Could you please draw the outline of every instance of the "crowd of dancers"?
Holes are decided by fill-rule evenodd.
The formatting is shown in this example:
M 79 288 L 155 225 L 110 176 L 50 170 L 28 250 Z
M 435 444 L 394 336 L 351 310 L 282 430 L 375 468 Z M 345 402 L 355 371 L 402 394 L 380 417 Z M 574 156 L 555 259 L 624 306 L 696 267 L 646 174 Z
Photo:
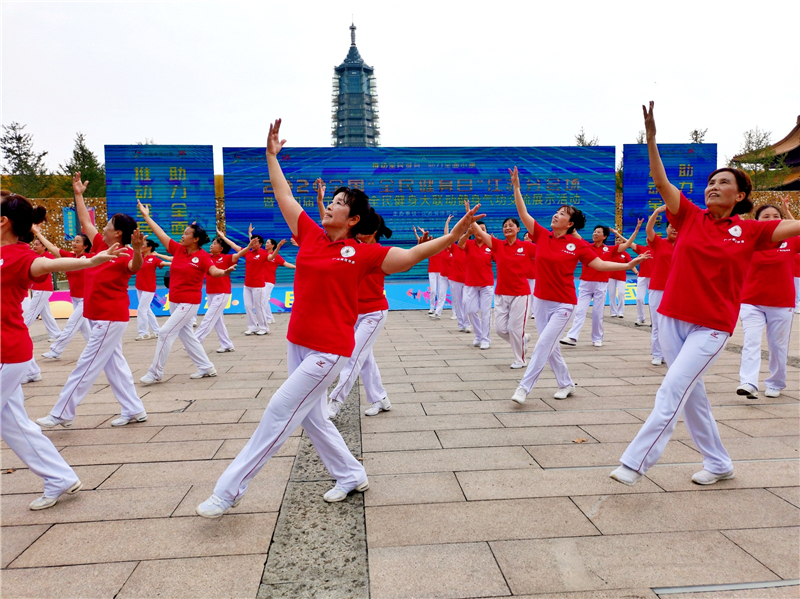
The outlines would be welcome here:
M 610 477 L 633 486 L 660 457 L 681 414 L 704 465 L 691 479 L 701 485 L 733 477 L 733 466 L 718 433 L 702 378 L 722 351 L 739 318 L 745 333 L 737 394 L 758 397 L 762 332 L 767 329 L 770 375 L 764 382 L 766 397 L 778 397 L 784 387 L 792 317 L 800 307 L 800 221 L 794 221 L 787 203 L 760 206 L 752 219 L 739 218 L 753 211 L 750 180 L 745 172 L 725 167 L 709 174 L 704 209 L 691 203 L 668 179 L 658 152 L 652 103 L 643 109 L 652 176 L 664 204 L 647 219 L 645 244 L 636 244 L 641 220 L 629 238 L 599 222 L 588 241 L 580 237 L 587 218 L 576 206 L 560 206 L 546 228 L 527 212 L 516 167 L 508 169 L 518 217 L 505 218 L 499 238 L 489 233 L 477 206 L 465 205 L 465 213 L 451 228 L 448 217 L 440 237 L 414 228 L 418 243 L 408 250 L 381 244 L 393 234 L 361 189 L 337 188 L 326 206 L 324 181 L 317 180 L 320 223 L 307 214 L 294 198 L 277 159 L 285 141 L 280 139 L 280 120 L 270 125 L 266 158 L 277 204 L 299 251 L 294 265 L 278 254 L 284 243 L 249 232 L 248 242 L 240 247 L 219 230 L 213 242 L 198 223 L 187 226 L 178 242 L 169 237 L 141 203 L 137 208 L 166 253 L 157 253 L 158 243 L 142 234 L 131 215 L 115 213 L 101 232 L 93 224 L 83 198 L 87 184 L 77 172 L 72 180 L 76 209 L 83 231 L 72 242 L 71 251 L 59 250 L 38 228 L 46 212 L 18 194 L 2 191 L 0 281 L 2 288 L 0 379 L 2 437 L 32 472 L 44 479 L 44 494 L 29 505 L 34 511 L 54 506 L 61 495 L 77 493 L 82 483 L 40 428 L 72 427 L 78 407 L 102 371 L 121 407 L 113 427 L 147 420 L 147 414 L 124 355 L 122 339 L 129 321 L 128 284 L 134 274 L 138 301 L 136 341 L 156 340 L 153 359 L 140 384 L 159 384 L 173 345 L 178 338 L 198 370 L 189 379 L 218 376 L 201 342 L 214 330 L 220 342 L 219 353 L 236 351 L 223 317 L 231 295 L 230 274 L 244 257 L 247 335 L 268 335 L 273 321 L 269 302 L 278 265 L 295 269 L 293 306 L 287 333 L 288 377 L 271 399 L 254 434 L 218 480 L 212 495 L 195 509 L 200 516 L 216 519 L 242 500 L 250 481 L 301 425 L 336 483 L 323 497 L 331 503 L 368 488 L 367 474 L 333 424 L 360 374 L 372 417 L 392 409 L 372 349 L 389 315 L 383 279 L 428 259 L 430 318 L 440 320 L 449 294 L 457 331 L 474 334 L 473 347 L 490 350 L 493 315 L 495 334 L 511 347 L 511 369 L 524 370 L 511 400 L 522 405 L 549 363 L 558 384 L 555 399 L 565 400 L 576 390 L 561 348 L 577 345 L 591 304 L 591 345 L 602 348 L 604 308 L 608 294 L 612 317 L 624 317 L 626 270 L 637 273 L 637 326 L 646 324 L 645 295 L 649 300 L 652 364 L 668 366 L 650 414 Z M 43 380 L 27 327 L 40 316 L 52 343 L 44 358 L 57 360 L 79 331 L 87 343 L 49 414 L 32 422 L 26 414 L 22 384 Z M 66 272 L 74 311 L 61 331 L 49 310 L 53 272 Z M 157 269 L 169 266 L 169 319 L 160 324 L 152 311 Z M 205 282 L 207 312 L 195 332 Z M 654 231 L 660 217 L 668 220 L 665 238 Z M 577 294 L 573 276 L 579 261 L 583 267 Z

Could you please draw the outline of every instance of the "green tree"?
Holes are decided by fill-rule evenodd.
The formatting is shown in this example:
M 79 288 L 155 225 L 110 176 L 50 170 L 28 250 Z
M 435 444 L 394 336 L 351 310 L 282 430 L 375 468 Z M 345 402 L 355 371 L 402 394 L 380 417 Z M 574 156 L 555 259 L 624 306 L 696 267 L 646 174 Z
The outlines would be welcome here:
M 38 197 L 41 190 L 46 183 L 44 177 L 48 174 L 44 159 L 48 152 L 36 152 L 33 147 L 33 134 L 23 132 L 26 126 L 14 121 L 9 126 L 3 125 L 3 134 L 0 140 L 0 149 L 3 155 L 2 174 L 10 176 L 9 185 L 16 191 L 28 197 Z
M 745 170 L 750 176 L 755 190 L 768 190 L 780 187 L 791 170 L 785 163 L 785 155 L 778 156 L 772 148 L 771 133 L 757 127 L 745 132 L 743 144 L 738 155 L 728 161 L 728 166 Z
M 575 135 L 576 145 L 580 147 L 598 146 L 599 142 L 598 138 L 595 135 L 593 138 L 589 139 L 586 135 L 582 126 L 580 132 L 581 133 Z
M 75 172 L 81 172 L 81 177 L 84 181 L 89 180 L 89 185 L 85 193 L 85 197 L 104 197 L 106 193 L 105 184 L 105 169 L 104 164 L 100 162 L 98 158 L 86 145 L 86 136 L 78 131 L 75 141 L 75 145 L 71 158 L 64 164 L 59 166 L 60 173 L 71 178 Z
M 696 144 L 700 144 L 704 143 L 704 140 L 708 130 L 707 128 L 705 129 L 695 129 L 690 132 L 690 143 Z

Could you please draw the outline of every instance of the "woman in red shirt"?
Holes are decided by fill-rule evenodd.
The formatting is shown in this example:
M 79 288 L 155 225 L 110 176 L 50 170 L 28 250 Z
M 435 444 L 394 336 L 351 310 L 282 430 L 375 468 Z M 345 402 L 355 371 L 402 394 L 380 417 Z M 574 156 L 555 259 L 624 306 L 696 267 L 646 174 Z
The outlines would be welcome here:
M 373 346 L 385 324 L 389 308 L 384 289 L 385 275 L 382 270 L 376 270 L 361 281 L 358 290 L 358 317 L 355 327 L 355 345 L 352 355 L 340 373 L 338 384 L 329 397 L 328 408 L 330 418 L 335 419 L 345 402 L 354 384 L 360 375 L 365 388 L 367 401 L 372 405 L 364 412 L 368 416 L 374 416 L 383 411 L 388 411 L 392 408 L 382 383 L 380 373 L 373 354 Z M 369 234 L 358 234 L 356 238 L 363 244 L 378 244 L 381 237 L 391 238 L 392 233 L 378 213 L 374 213 L 373 224 L 367 228 L 375 230 Z
M 757 399 L 759 373 L 761 364 L 761 340 L 765 327 L 767 332 L 770 376 L 765 380 L 765 396 L 771 398 L 779 397 L 786 384 L 787 359 L 791 333 L 794 303 L 794 289 L 792 273 L 792 264 L 796 256 L 800 254 L 800 237 L 794 237 L 783 242 L 776 248 L 755 252 L 748 270 L 742 294 L 740 314 L 744 334 L 740 374 L 740 385 L 737 389 L 737 394 Z M 762 205 L 757 209 L 755 217 L 757 221 L 772 221 L 787 218 L 794 221 L 789 208 L 789 198 L 783 198 L 783 211 L 774 205 Z
M 30 503 L 31 510 L 40 510 L 54 506 L 60 495 L 77 493 L 82 485 L 76 474 L 56 449 L 53 444 L 29 418 L 24 405 L 24 396 L 21 385 L 27 374 L 33 361 L 33 344 L 23 319 L 21 304 L 32 283 L 45 281 L 52 272 L 74 271 L 101 265 L 120 257 L 123 252 L 116 246 L 89 259 L 62 258 L 52 259 L 37 256 L 27 244 L 32 238 L 32 224 L 43 222 L 46 212 L 43 206 L 34 207 L 28 198 L 2 190 L 0 202 L 0 435 L 31 472 L 44 479 L 44 495 Z
M 585 226 L 585 218 L 582 212 L 573 206 L 561 206 L 551 220 L 551 231 L 547 230 L 529 215 L 522 196 L 518 169 L 509 169 L 517 209 L 521 220 L 531 234 L 536 244 L 537 281 L 534 291 L 534 308 L 535 322 L 539 337 L 529 360 L 528 367 L 511 400 L 523 404 L 548 362 L 555 373 L 559 389 L 553 396 L 557 399 L 564 399 L 574 392 L 574 385 L 565 362 L 561 354 L 558 340 L 566 328 L 577 302 L 573 274 L 578 261 L 598 271 L 607 272 L 631 268 L 650 256 L 643 255 L 626 264 L 618 264 L 602 260 L 588 244 L 572 234 Z
M 449 247 L 452 258 L 449 274 L 449 282 L 451 298 L 459 332 L 471 333 L 472 331 L 470 323 L 465 311 L 464 302 L 464 292 L 466 272 L 466 252 L 458 244 L 454 244 Z
M 175 340 L 179 337 L 183 343 L 187 353 L 199 371 L 189 376 L 190 380 L 216 376 L 216 371 L 193 331 L 192 320 L 196 315 L 202 300 L 203 281 L 206 273 L 213 277 L 224 277 L 236 267 L 232 265 L 226 269 L 220 269 L 214 266 L 210 256 L 202 249 L 202 245 L 209 242 L 208 235 L 200 225 L 192 224 L 185 228 L 179 243 L 173 241 L 149 215 L 149 208 L 139 202 L 138 207 L 148 225 L 173 257 L 170 269 L 170 291 L 168 297 L 171 315 L 167 321 L 161 328 L 153 361 L 146 374 L 139 380 L 146 385 L 161 382 L 169 352 Z
M 136 341 L 157 338 L 160 328 L 151 306 L 157 288 L 156 275 L 156 270 L 168 264 L 171 260 L 164 260 L 154 252 L 158 246 L 154 240 L 146 239 L 142 249 L 143 257 L 143 263 L 135 278 L 135 287 L 137 291 L 138 302 L 137 313 L 137 329 L 138 335 L 135 339 Z
M 466 314 L 474 329 L 475 335 L 473 346 L 485 350 L 490 348 L 491 309 L 493 296 L 494 278 L 492 267 L 492 250 L 478 237 L 476 232 L 479 227 L 486 233 L 486 224 L 478 220 L 471 229 L 476 239 L 461 238 L 458 243 L 460 248 L 464 249 L 467 263 L 464 294 L 464 305 Z
M 609 280 L 608 291 L 611 317 L 624 318 L 624 313 L 627 277 L 626 271 L 617 271 L 609 274 Z M 626 242 L 621 236 L 615 236 L 615 245 L 618 251 L 612 255 L 612 260 L 620 263 L 629 262 L 630 256 L 623 250 L 619 248 Z
M 375 244 L 358 244 L 354 236 L 360 233 L 371 233 L 368 223 L 374 213 L 365 194 L 359 189 L 338 188 L 325 212 L 322 228 L 313 221 L 294 198 L 276 157 L 285 142 L 279 138 L 281 120 L 277 120 L 270 128 L 267 144 L 267 161 L 276 202 L 299 247 L 294 288 L 295 297 L 288 328 L 288 379 L 272 397 L 254 434 L 217 482 L 213 495 L 195 509 L 201 517 L 216 518 L 238 504 L 252 479 L 289 436 L 301 425 L 317 450 L 323 463 L 336 481 L 336 486 L 325 494 L 324 499 L 330 502 L 344 500 L 350 491 L 365 491 L 369 485 L 363 465 L 355 459 L 328 416 L 326 390 L 343 368 L 355 346 L 354 327 L 358 318 L 358 291 L 361 280 L 378 271 L 388 274 L 404 271 L 448 246 L 474 221 L 477 206 L 461 219 L 451 234 L 407 250 Z
M 49 304 L 49 300 L 53 292 L 53 281 L 51 276 L 41 283 L 35 283 L 31 286 L 32 296 L 29 309 L 24 314 L 26 326 L 28 326 L 40 316 L 48 334 L 51 342 L 56 341 L 61 334 L 61 330 L 58 326 L 51 312 Z M 33 250 L 38 256 L 50 259 L 55 258 L 38 239 L 34 239 L 33 246 Z
M 681 415 L 695 445 L 703 457 L 703 469 L 691 476 L 695 484 L 711 484 L 734 476 L 732 462 L 721 441 L 702 379 L 721 353 L 736 324 L 745 276 L 754 252 L 800 234 L 800 222 L 743 220 L 737 215 L 749 213 L 752 208 L 750 197 L 752 185 L 746 172 L 729 168 L 718 169 L 710 174 L 705 192 L 705 210 L 689 201 L 668 179 L 658 151 L 652 101 L 649 110 L 643 107 L 652 178 L 667 208 L 667 217 L 681 237 L 674 249 L 671 273 L 659 308 L 659 337 L 669 368 L 655 399 L 655 407 L 637 435 L 620 458 L 621 466 L 611 473 L 611 477 L 627 485 L 634 485 L 660 457 Z
M 536 253 L 535 251 L 536 245 L 532 240 L 532 234 L 526 231 L 525 240 L 532 244 L 534 248 L 534 251 L 531 256 L 529 268 L 527 276 L 530 292 L 529 312 L 528 316 L 531 320 L 534 318 L 533 313 L 533 305 L 535 284 L 536 272 Z
M 637 319 L 634 326 L 645 326 L 645 313 L 644 311 L 645 301 L 649 288 L 653 265 L 653 261 L 646 261 L 638 268 L 636 292 Z M 647 245 L 643 246 L 635 244 L 632 248 L 634 252 L 638 255 L 650 249 Z
M 266 239 L 264 248 L 268 253 L 267 261 L 263 271 L 265 283 L 263 297 L 264 310 L 267 320 L 267 324 L 271 324 L 275 322 L 271 308 L 271 295 L 276 283 L 276 271 L 278 266 L 294 269 L 295 265 L 286 261 L 279 253 L 286 240 L 282 240 L 278 242 L 274 239 Z

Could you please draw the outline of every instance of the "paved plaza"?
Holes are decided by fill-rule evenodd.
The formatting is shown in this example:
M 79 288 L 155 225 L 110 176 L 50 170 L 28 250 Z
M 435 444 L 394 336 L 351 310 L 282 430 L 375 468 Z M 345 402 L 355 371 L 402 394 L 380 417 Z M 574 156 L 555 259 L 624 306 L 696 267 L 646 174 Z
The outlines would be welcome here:
M 44 511 L 30 511 L 27 504 L 42 493 L 42 481 L 27 470 L 6 445 L 2 445 L 2 597 L 119 598 L 157 597 L 386 599 L 507 597 L 566 598 L 800 598 L 800 326 L 795 318 L 787 388 L 779 399 L 737 397 L 741 328 L 704 380 L 724 442 L 735 463 L 736 478 L 703 488 L 689 481 L 702 462 L 681 422 L 660 461 L 635 488 L 616 483 L 607 476 L 648 415 L 666 368 L 650 365 L 649 328 L 634 327 L 635 309 L 629 305 L 624 320 L 606 318 L 604 347 L 595 349 L 587 340 L 563 351 L 578 389 L 568 400 L 553 400 L 556 383 L 549 367 L 523 407 L 509 401 L 523 370 L 510 370 L 511 348 L 494 334 L 489 351 L 471 347 L 472 335 L 458 333 L 448 311 L 440 321 L 429 320 L 426 311 L 392 312 L 374 350 L 393 409 L 376 417 L 364 417 L 364 391 L 356 385 L 336 425 L 369 474 L 370 489 L 339 504 L 324 504 L 322 494 L 333 485 L 301 430 L 296 432 L 254 480 L 241 504 L 216 521 L 195 516 L 195 506 L 210 495 L 217 478 L 253 432 L 270 397 L 286 378 L 286 314 L 280 314 L 268 337 L 246 337 L 244 315 L 226 316 L 237 352 L 217 355 L 214 333 L 203 343 L 220 376 L 190 381 L 194 367 L 177 341 L 160 384 L 138 388 L 150 418 L 145 423 L 111 428 L 118 406 L 103 376 L 79 408 L 74 427 L 46 432 L 83 481 L 83 491 Z M 24 386 L 27 412 L 33 419 L 47 415 L 84 345 L 78 336 L 58 362 L 39 358 L 45 380 Z M 156 341 L 135 342 L 136 328 L 130 324 L 123 348 L 137 381 L 152 360 Z M 32 328 L 37 357 L 48 348 L 41 321 Z M 735 583 L 758 583 L 758 589 L 731 590 Z

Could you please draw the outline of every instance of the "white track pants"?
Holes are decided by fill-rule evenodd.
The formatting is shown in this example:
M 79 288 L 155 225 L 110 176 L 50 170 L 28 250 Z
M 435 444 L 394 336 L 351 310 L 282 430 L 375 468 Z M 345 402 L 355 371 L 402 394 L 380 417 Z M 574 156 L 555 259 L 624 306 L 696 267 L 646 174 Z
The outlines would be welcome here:
M 68 320 L 62 332 L 54 343 L 50 346 L 50 350 L 60 356 L 79 329 L 87 343 L 90 336 L 90 326 L 87 320 L 83 316 L 84 302 L 83 298 L 71 298 L 73 306 L 73 311 Z
M 367 476 L 363 466 L 351 453 L 338 430 L 328 418 L 326 390 L 345 365 L 346 357 L 316 351 L 287 341 L 288 349 L 287 353 L 289 377 L 271 398 L 258 427 L 243 449 L 228 467 L 217 482 L 214 493 L 224 500 L 233 501 L 245 492 L 250 481 L 298 427 L 302 426 L 330 474 L 344 486 L 354 487 L 366 480 Z
M 579 284 L 579 292 L 572 326 L 567 334 L 568 337 L 577 341 L 586 318 L 590 303 L 593 302 L 592 326 L 591 341 L 595 342 L 603 340 L 603 317 L 608 283 L 602 282 L 585 281 L 581 280 Z
M 794 282 L 796 293 L 795 311 L 800 311 L 800 277 L 794 277 Z
M 530 288 L 531 294 L 530 292 L 529 311 L 528 318 L 530 318 L 533 314 L 534 295 L 535 283 L 535 279 L 527 279 Z
M 438 295 L 440 284 L 441 273 L 437 272 L 428 272 L 429 282 L 429 311 L 434 312 L 436 308 Z
M 58 452 L 51 441 L 42 432 L 41 428 L 30 419 L 24 407 L 24 396 L 21 385 L 30 368 L 29 362 L 0 364 L 0 436 L 33 473 L 44 479 L 44 494 L 49 497 L 57 497 L 77 482 L 78 476 Z
M 465 287 L 464 283 L 450 281 L 450 287 L 452 304 L 457 318 L 457 324 L 460 329 L 469 326 L 469 320 L 466 315 L 464 303 L 464 293 Z
M 353 353 L 340 373 L 337 386 L 330 395 L 330 399 L 341 403 L 345 402 L 360 373 L 365 389 L 367 399 L 369 403 L 377 403 L 388 396 L 382 384 L 380 373 L 373 354 L 373 346 L 384 326 L 389 311 L 384 310 L 359 315 L 355 327 L 355 345 Z
M 228 304 L 231 294 L 211 294 L 207 296 L 208 306 L 202 321 L 196 332 L 196 337 L 201 344 L 213 328 L 216 332 L 222 348 L 227 349 L 234 348 L 233 343 L 229 336 L 224 320 L 224 310 Z
M 117 400 L 121 406 L 121 416 L 129 417 L 145 411 L 143 404 L 136 391 L 131 370 L 122 352 L 122 337 L 128 325 L 128 321 L 89 321 L 91 328 L 90 338 L 75 367 L 62 390 L 56 403 L 50 413 L 55 417 L 67 420 L 74 420 L 77 407 L 85 397 L 101 372 L 105 371 L 108 382 Z
M 727 333 L 661 315 L 660 320 L 660 337 L 662 347 L 670 367 L 656 395 L 654 408 L 637 435 L 619 460 L 622 464 L 642 474 L 656 463 L 662 454 L 682 413 L 684 421 L 694 444 L 703 457 L 703 468 L 715 474 L 727 473 L 733 469 L 731 460 L 721 441 L 706 393 L 702 378 L 722 352 L 729 337 Z
M 56 339 L 61 335 L 61 330 L 58 326 L 51 312 L 49 304 L 49 300 L 52 295 L 52 291 L 38 291 L 34 290 L 28 307 L 23 314 L 24 321 L 26 326 L 30 327 L 31 323 L 36 320 L 37 317 L 41 316 L 44 325 L 49 336 Z
M 269 331 L 266 313 L 264 309 L 264 291 L 266 290 L 262 287 L 253 287 L 243 286 L 243 292 L 248 326 L 248 330 L 253 332 L 262 331 Z
M 528 319 L 530 296 L 517 296 L 495 295 L 495 331 L 501 338 L 510 344 L 514 357 L 514 361 L 518 363 L 525 363 L 526 355 L 523 339 Z
M 172 345 L 179 336 L 187 353 L 199 371 L 207 371 L 214 368 L 202 346 L 195 335 L 191 324 L 192 318 L 196 316 L 200 304 L 190 304 L 184 303 L 174 304 L 170 303 L 171 316 L 161 328 L 153 362 L 147 372 L 156 379 L 162 378 L 165 367 Z
M 769 352 L 769 364 L 770 376 L 765 381 L 766 387 L 780 390 L 786 387 L 787 360 L 793 317 L 793 308 L 758 306 L 742 303 L 740 310 L 740 317 L 742 322 L 744 335 L 740 373 L 740 384 L 749 383 L 757 388 L 761 361 L 761 342 L 764 329 L 766 327 Z
M 650 277 L 637 277 L 636 295 L 637 317 L 637 322 L 645 322 L 645 300 L 649 287 Z
M 476 340 L 480 342 L 490 342 L 491 316 L 491 309 L 493 293 L 493 286 L 487 286 L 477 287 L 473 286 L 465 286 L 463 295 L 465 311 L 468 318 L 471 321 Z
M 438 282 L 437 297 L 435 312 L 436 314 L 441 315 L 446 301 L 449 284 L 449 279 L 446 277 L 440 274 Z
M 619 316 L 624 315 L 626 288 L 626 281 L 621 281 L 613 279 L 610 279 L 608 283 L 608 290 L 611 316 Z
M 139 336 L 148 335 L 151 329 L 157 335 L 160 330 L 159 325 L 151 306 L 152 301 L 156 292 L 148 292 L 137 289 L 138 304 L 137 311 L 137 331 Z
M 264 289 L 263 298 L 264 310 L 266 317 L 266 321 L 268 324 L 274 320 L 274 318 L 271 309 L 271 295 L 274 288 L 276 284 L 270 283 L 266 283 Z
M 560 350 L 559 340 L 567 326 L 574 309 L 574 305 L 550 301 L 534 298 L 534 311 L 535 323 L 539 336 L 533 351 L 530 355 L 527 368 L 519 385 L 529 392 L 535 385 L 544 368 L 548 362 L 556 377 L 557 385 L 561 388 L 574 384 Z
M 663 290 L 655 290 L 649 289 L 649 306 L 651 318 L 651 354 L 653 358 L 659 358 L 664 359 L 664 353 L 662 349 L 659 337 L 660 333 L 660 323 L 662 316 L 657 312 L 663 296 Z

